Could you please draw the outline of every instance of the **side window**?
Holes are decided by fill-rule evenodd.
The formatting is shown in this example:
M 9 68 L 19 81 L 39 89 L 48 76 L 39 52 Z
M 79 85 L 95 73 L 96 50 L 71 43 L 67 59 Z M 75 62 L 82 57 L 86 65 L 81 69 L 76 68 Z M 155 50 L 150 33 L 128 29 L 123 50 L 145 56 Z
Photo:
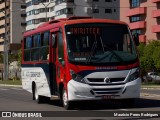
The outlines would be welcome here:
M 39 54 L 40 40 L 40 34 L 37 34 L 32 37 L 33 38 L 32 43 L 33 41 L 33 47 L 31 51 L 31 60 L 34 61 L 38 61 L 39 59 Z
M 63 42 L 62 31 L 60 29 L 60 32 L 58 34 L 58 56 L 59 62 L 62 62 L 60 63 L 64 62 L 64 47 Z
M 32 46 L 32 37 L 27 37 L 25 43 L 25 49 L 31 48 Z
M 41 34 L 41 39 L 42 37 L 41 42 L 40 55 L 40 60 L 48 60 L 49 58 L 48 59 L 49 55 L 49 41 L 50 33 L 49 32 L 45 32 Z
M 49 44 L 49 37 L 50 33 L 48 32 L 46 32 L 42 34 L 42 41 L 41 45 L 44 46 L 48 46 Z
M 41 34 L 40 33 L 38 34 L 34 34 L 33 36 L 29 36 L 24 39 L 24 61 L 41 61 L 48 60 L 49 54 L 49 42 L 50 34 L 49 32 L 45 32 Z
M 38 35 L 34 35 L 33 38 L 33 46 L 34 48 L 39 47 L 40 47 L 40 34 L 36 34 Z
M 24 61 L 30 61 L 31 59 L 31 55 L 32 41 L 32 37 L 30 36 L 28 37 L 26 37 L 24 43 Z

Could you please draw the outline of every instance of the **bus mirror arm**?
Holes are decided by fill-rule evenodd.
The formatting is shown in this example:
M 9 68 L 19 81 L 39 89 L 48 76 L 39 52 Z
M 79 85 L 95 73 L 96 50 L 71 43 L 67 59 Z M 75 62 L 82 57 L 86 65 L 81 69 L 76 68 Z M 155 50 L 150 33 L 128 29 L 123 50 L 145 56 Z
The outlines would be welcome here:
M 54 34 L 52 34 L 52 47 L 56 47 L 56 35 Z
M 65 61 L 61 58 L 59 58 L 59 62 L 64 66 L 65 66 Z
M 138 34 L 134 34 L 133 37 L 133 39 L 137 47 L 139 44 L 139 35 Z
M 64 67 L 65 65 L 65 61 L 62 61 L 61 63 Z

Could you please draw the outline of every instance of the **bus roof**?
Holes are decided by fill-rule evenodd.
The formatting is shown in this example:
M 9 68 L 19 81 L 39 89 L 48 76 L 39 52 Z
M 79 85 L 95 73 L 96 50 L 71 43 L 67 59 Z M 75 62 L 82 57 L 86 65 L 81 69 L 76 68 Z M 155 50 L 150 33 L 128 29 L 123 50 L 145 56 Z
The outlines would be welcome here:
M 38 33 L 51 30 L 51 29 L 56 28 L 57 28 L 62 25 L 76 24 L 81 23 L 100 23 L 98 22 L 106 23 L 121 24 L 128 25 L 124 22 L 116 20 L 104 19 L 100 19 L 88 17 L 77 16 L 73 16 L 68 18 L 63 18 L 55 20 L 52 20 L 44 23 L 40 25 L 35 29 L 30 31 L 25 32 L 23 35 L 24 37 L 32 35 Z

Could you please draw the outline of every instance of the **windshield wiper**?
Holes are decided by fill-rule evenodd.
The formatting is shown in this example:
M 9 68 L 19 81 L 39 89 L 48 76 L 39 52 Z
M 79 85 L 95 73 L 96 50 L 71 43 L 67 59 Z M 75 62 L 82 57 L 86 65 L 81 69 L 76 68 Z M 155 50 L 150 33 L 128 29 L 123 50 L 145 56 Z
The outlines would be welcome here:
M 89 57 L 87 58 L 86 63 L 87 64 L 90 62 L 94 52 L 97 46 L 97 40 L 95 36 L 95 40 L 92 47 Z

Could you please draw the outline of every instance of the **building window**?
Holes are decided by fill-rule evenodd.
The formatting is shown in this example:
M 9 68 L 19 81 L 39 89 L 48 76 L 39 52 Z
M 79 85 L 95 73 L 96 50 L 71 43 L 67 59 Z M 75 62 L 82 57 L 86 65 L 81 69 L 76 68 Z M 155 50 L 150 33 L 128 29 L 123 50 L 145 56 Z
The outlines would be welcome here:
M 112 9 L 105 9 L 105 13 L 112 13 Z
M 130 0 L 130 3 L 132 8 L 139 7 L 140 5 L 140 0 Z
M 58 11 L 56 11 L 56 16 L 58 16 L 64 14 L 73 14 L 73 8 L 64 8 L 66 9 L 62 9 Z
M 138 14 L 137 16 L 134 16 L 130 17 L 130 23 L 134 22 L 141 21 L 141 18 Z
M 54 6 L 52 7 L 50 7 L 50 12 L 54 11 Z
M 93 9 L 93 13 L 99 13 L 99 9 Z
M 135 34 L 139 34 L 140 35 L 141 34 L 141 30 L 139 29 L 135 30 L 133 30 L 131 31 L 133 35 Z

